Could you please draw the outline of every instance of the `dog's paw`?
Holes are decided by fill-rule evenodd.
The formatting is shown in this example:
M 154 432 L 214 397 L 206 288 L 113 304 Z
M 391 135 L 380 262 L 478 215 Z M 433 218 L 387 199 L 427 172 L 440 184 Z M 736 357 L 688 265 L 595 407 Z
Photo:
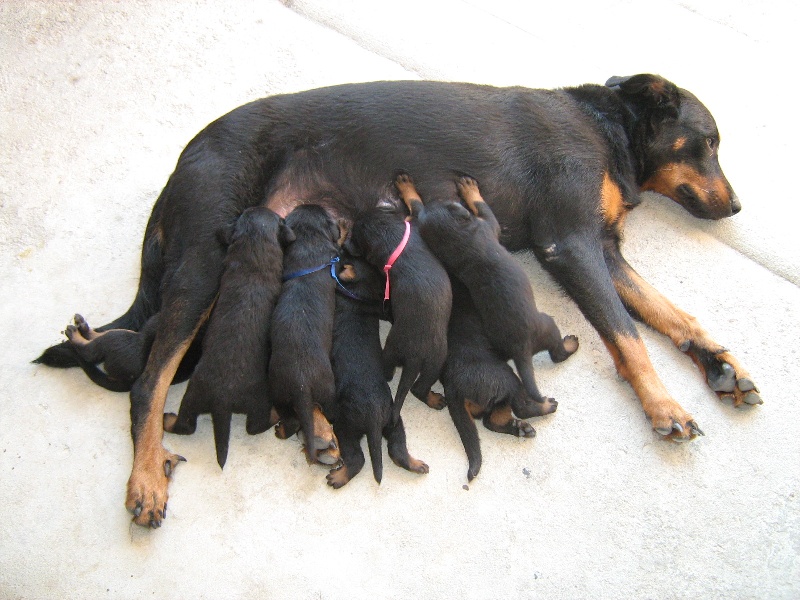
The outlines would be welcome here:
M 646 411 L 651 419 L 653 429 L 660 435 L 672 441 L 680 443 L 690 441 L 699 436 L 703 436 L 704 434 L 692 417 L 687 413 L 675 402 L 670 400 L 658 403 L 656 410 Z
M 428 406 L 434 409 L 438 410 L 442 410 L 447 406 L 447 402 L 444 396 L 436 392 L 430 391 L 427 395 L 425 402 Z
M 536 436 L 535 430 L 530 424 L 525 421 L 515 419 L 511 424 L 512 432 L 510 433 L 517 435 L 517 437 L 532 438 Z
M 163 447 L 150 458 L 135 460 L 134 467 L 128 482 L 127 490 L 126 507 L 133 515 L 133 522 L 144 527 L 159 528 L 167 513 L 168 487 L 169 481 L 178 463 L 186 460 L 182 457 L 168 452 Z
M 425 474 L 429 473 L 429 466 L 424 462 L 418 459 L 409 456 L 407 471 L 408 470 L 415 473 L 421 474 Z
M 706 370 L 706 376 L 709 385 L 723 401 L 729 402 L 736 407 L 764 404 L 756 385 L 747 372 L 729 352 L 725 351 L 714 356 L 714 360 Z
M 557 409 L 558 403 L 555 399 L 547 397 L 543 397 L 541 402 L 537 402 L 530 398 L 526 399 L 524 404 L 518 404 L 514 406 L 514 413 L 518 418 L 523 419 L 550 414 L 554 413 Z
M 345 485 L 351 480 L 346 465 L 341 465 L 340 467 L 332 469 L 330 471 L 326 477 L 327 484 L 335 489 L 339 489 Z
M 93 331 L 88 323 L 83 316 L 79 314 L 75 314 L 73 320 L 75 325 L 78 329 L 81 335 L 88 340 L 92 337 Z

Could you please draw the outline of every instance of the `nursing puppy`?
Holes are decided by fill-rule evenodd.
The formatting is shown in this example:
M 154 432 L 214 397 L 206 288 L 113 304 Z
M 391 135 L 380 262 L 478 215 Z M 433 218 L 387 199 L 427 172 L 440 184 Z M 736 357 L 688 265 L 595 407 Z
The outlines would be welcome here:
M 556 400 L 548 399 L 541 403 L 529 398 L 523 385 L 512 369 L 493 347 L 485 333 L 481 318 L 470 296 L 469 290 L 456 279 L 452 279 L 453 305 L 448 331 L 448 356 L 441 376 L 448 408 L 468 457 L 469 465 L 467 476 L 470 481 L 477 475 L 481 467 L 482 459 L 478 432 L 473 419 L 482 417 L 484 426 L 490 430 L 522 437 L 535 437 L 535 431 L 531 425 L 516 418 L 527 418 L 553 413 L 557 407 Z
M 353 297 L 340 289 L 336 297 L 332 361 L 336 384 L 338 415 L 334 428 L 340 446 L 342 467 L 331 470 L 327 477 L 328 484 L 337 490 L 358 474 L 364 466 L 365 458 L 361 448 L 361 437 L 366 436 L 375 480 L 380 484 L 382 477 L 382 436 L 387 439 L 389 456 L 395 464 L 415 473 L 427 473 L 429 469 L 425 463 L 409 456 L 402 417 L 393 422 L 391 390 L 383 375 L 382 352 L 379 329 L 380 318 L 385 316 L 382 302 L 384 289 L 383 276 L 372 266 L 362 259 L 348 258 L 339 276 Z
M 447 354 L 447 328 L 452 300 L 449 277 L 443 267 L 430 251 L 417 230 L 405 220 L 405 213 L 392 206 L 379 205 L 361 215 L 353 224 L 352 235 L 347 247 L 352 255 L 363 255 L 368 262 L 386 273 L 385 299 L 391 302 L 393 324 L 387 337 L 383 352 L 384 374 L 387 380 L 392 379 L 396 367 L 401 366 L 402 370 L 393 405 L 393 421 L 397 421 L 404 401 L 409 391 L 432 408 L 441 409 L 446 405 L 441 395 L 432 392 L 431 388 L 438 379 Z
M 335 383 L 330 356 L 332 345 L 336 282 L 331 276 L 330 268 L 338 257 L 340 228 L 322 207 L 315 205 L 303 205 L 295 208 L 285 219 L 297 239 L 285 250 L 283 263 L 284 281 L 281 293 L 272 316 L 272 353 L 269 363 L 268 380 L 270 397 L 282 421 L 275 434 L 285 438 L 300 429 L 304 437 L 306 457 L 309 463 L 335 464 L 339 459 L 338 444 L 328 419 L 334 420 L 336 414 Z
M 139 331 L 124 329 L 96 330 L 91 327 L 84 317 L 78 314 L 74 315 L 74 324 L 67 325 L 65 332 L 73 352 L 69 356 L 74 357 L 91 381 L 106 389 L 119 392 L 130 391 L 132 384 L 143 372 L 152 343 L 159 326 L 159 314 L 157 313 L 146 321 Z M 199 359 L 202 333 L 198 333 L 198 337 L 192 344 L 183 359 L 173 379 L 173 384 L 182 382 L 189 378 Z M 102 370 L 98 365 L 103 364 Z
M 223 469 L 228 455 L 232 412 L 247 414 L 246 429 L 249 434 L 261 433 L 274 424 L 267 388 L 267 368 L 270 346 L 270 325 L 271 315 L 281 289 L 283 247 L 293 241 L 295 235 L 279 216 L 264 206 L 246 209 L 236 222 L 225 259 L 219 294 L 203 342 L 202 355 L 188 386 L 177 415 L 168 412 L 164 416 L 164 430 L 178 434 L 190 434 L 195 432 L 198 414 L 211 412 L 218 465 Z
M 409 175 L 399 174 L 395 183 L 401 197 L 419 224 L 420 233 L 449 272 L 466 285 L 484 326 L 484 330 L 492 345 L 502 358 L 513 360 L 529 397 L 538 403 L 546 403 L 550 400 L 543 397 L 536 386 L 532 364 L 532 355 L 547 349 L 553 362 L 562 362 L 578 349 L 578 340 L 573 336 L 562 337 L 552 318 L 536 309 L 530 282 L 524 270 L 514 258 L 499 242 L 500 227 L 491 210 L 481 197 L 476 180 L 462 176 L 457 182 L 458 192 L 470 210 L 456 202 L 437 202 L 424 206 Z

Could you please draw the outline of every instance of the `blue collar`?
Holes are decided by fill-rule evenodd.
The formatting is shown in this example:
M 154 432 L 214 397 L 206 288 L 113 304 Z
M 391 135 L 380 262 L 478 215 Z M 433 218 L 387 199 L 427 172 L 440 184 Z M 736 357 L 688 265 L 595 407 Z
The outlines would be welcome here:
M 355 300 L 362 301 L 366 301 L 346 288 L 339 279 L 336 273 L 336 264 L 340 262 L 340 256 L 335 256 L 327 263 L 317 266 L 296 271 L 283 276 L 282 281 L 284 282 L 320 271 L 330 266 L 330 274 L 338 286 L 336 291 L 339 291 L 345 295 Z

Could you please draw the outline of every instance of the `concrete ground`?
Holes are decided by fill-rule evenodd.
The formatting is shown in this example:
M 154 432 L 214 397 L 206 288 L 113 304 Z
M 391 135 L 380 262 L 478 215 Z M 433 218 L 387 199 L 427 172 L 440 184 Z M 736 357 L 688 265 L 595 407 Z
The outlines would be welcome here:
M 0 340 L 0 558 L 0 598 L 551 598 L 800 598 L 800 407 L 793 392 L 800 356 L 800 255 L 795 141 L 799 138 L 791 56 L 798 56 L 798 7 L 794 1 L 679 0 L 524 3 L 507 0 L 426 1 L 300 0 L 69 2 L 53 1 L 0 3 L 0 89 L 2 93 L 2 143 L 0 149 L 0 321 L 7 323 Z M 330 84 L 381 79 L 427 78 L 548 87 L 593 82 L 636 72 L 658 72 L 698 95 L 716 116 L 722 135 L 722 164 L 745 209 L 721 223 L 698 222 L 664 197 L 650 195 L 629 221 L 625 254 L 650 282 L 700 321 L 750 369 L 766 404 L 739 411 L 716 401 L 689 360 L 662 338 L 642 328 L 653 362 L 669 389 L 705 430 L 706 436 L 684 446 L 663 442 L 651 429 L 630 387 L 619 379 L 599 337 L 528 255 L 519 255 L 530 271 L 540 307 L 581 340 L 580 352 L 561 366 L 535 359 L 541 388 L 561 402 L 557 414 L 536 420 L 537 438 L 523 441 L 481 430 L 485 460 L 480 476 L 466 488 L 466 459 L 449 417 L 410 400 L 406 409 L 410 451 L 432 467 L 428 476 L 412 475 L 387 462 L 380 487 L 366 471 L 339 492 L 327 489 L 322 468 L 306 466 L 297 441 L 246 435 L 238 417 L 225 472 L 216 466 L 209 419 L 202 418 L 194 437 L 167 436 L 166 446 L 186 457 L 170 488 L 169 516 L 159 531 L 133 527 L 122 503 L 132 458 L 127 395 L 100 390 L 78 370 L 59 371 L 29 364 L 43 348 L 62 339 L 60 332 L 76 310 L 98 325 L 124 312 L 135 293 L 141 237 L 152 205 L 187 141 L 209 121 L 252 98 Z M 167 407 L 177 409 L 185 385 L 171 389 Z

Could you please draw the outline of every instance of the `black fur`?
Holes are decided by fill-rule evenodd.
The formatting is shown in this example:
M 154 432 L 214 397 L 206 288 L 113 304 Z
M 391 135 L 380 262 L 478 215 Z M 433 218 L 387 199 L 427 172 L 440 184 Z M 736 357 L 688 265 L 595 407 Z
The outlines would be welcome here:
M 406 445 L 406 438 L 402 417 L 393 422 L 391 392 L 383 374 L 379 321 L 384 314 L 382 304 L 384 285 L 382 274 L 366 261 L 351 257 L 346 260 L 346 274 L 341 277 L 347 288 L 358 296 L 358 300 L 339 293 L 336 298 L 332 361 L 336 384 L 338 415 L 333 427 L 339 443 L 343 467 L 330 471 L 328 484 L 339 489 L 362 470 L 365 460 L 361 447 L 361 437 L 366 436 L 375 480 L 380 484 L 382 477 L 382 437 L 387 438 L 389 455 L 398 466 L 417 472 L 427 472 L 427 465 L 410 457 Z
M 336 284 L 327 267 L 312 273 L 285 281 L 272 317 L 272 353 L 269 363 L 268 377 L 270 397 L 282 420 L 296 421 L 306 439 L 306 453 L 309 462 L 316 462 L 321 458 L 315 450 L 327 450 L 331 440 L 320 440 L 314 426 L 314 406 L 318 406 L 329 420 L 336 420 L 335 384 L 330 357 L 332 345 Z M 284 276 L 329 263 L 338 253 L 339 227 L 321 206 L 306 205 L 295 208 L 285 219 L 297 239 L 285 250 L 283 264 Z
M 203 342 L 203 353 L 182 400 L 178 414 L 164 414 L 165 430 L 178 434 L 190 434 L 195 432 L 198 414 L 211 412 L 214 432 L 217 461 L 222 469 L 225 465 L 228 452 L 232 413 L 247 414 L 246 429 L 249 434 L 263 433 L 272 425 L 271 408 L 267 390 L 267 368 L 270 352 L 270 319 L 281 288 L 283 248 L 294 240 L 294 234 L 278 215 L 263 206 L 245 210 L 236 223 L 225 260 L 219 295 L 213 310 Z
M 439 396 L 431 394 L 431 388 L 438 379 L 447 354 L 446 334 L 452 298 L 449 279 L 445 270 L 432 254 L 413 225 L 406 247 L 388 272 L 393 323 L 383 349 L 383 365 L 385 378 L 390 381 L 397 366 L 403 367 L 394 401 L 393 415 L 396 422 L 409 390 L 419 399 L 438 409 L 445 408 Z M 405 230 L 405 213 L 393 207 L 379 206 L 361 215 L 353 225 L 350 249 L 357 253 L 362 253 L 367 261 L 377 268 L 382 269 L 403 238 Z
M 602 84 L 554 90 L 418 81 L 351 84 L 262 99 L 238 108 L 210 124 L 188 144 L 154 207 L 144 237 L 140 286 L 131 308 L 107 327 L 137 330 L 158 311 L 161 319 L 145 370 L 130 389 L 134 461 L 126 503 L 138 524 L 159 526 L 168 494 L 164 467 L 176 458 L 158 445 L 149 425 L 161 412 L 165 395 L 164 379 L 172 380 L 180 357 L 202 325 L 218 289 L 224 255 L 214 234 L 248 207 L 264 203 L 284 216 L 296 205 L 316 198 L 340 217 L 352 218 L 373 206 L 399 168 L 414 174 L 422 197 L 453 197 L 453 175 L 467 172 L 478 179 L 501 226 L 500 242 L 509 249 L 529 248 L 576 303 L 607 344 L 623 375 L 631 382 L 655 428 L 675 439 L 688 439 L 700 432 L 690 415 L 671 398 L 653 370 L 629 313 L 638 315 L 690 354 L 719 394 L 732 397 L 736 404 L 760 402 L 756 387 L 738 362 L 677 308 L 664 322 L 646 309 L 659 298 L 621 256 L 620 242 L 625 212 L 638 205 L 640 189 L 664 193 L 699 217 L 717 219 L 737 213 L 741 207 L 720 169 L 718 159 L 719 135 L 710 112 L 690 93 L 657 75 L 639 75 Z M 604 205 L 604 185 L 618 195 L 618 205 Z M 340 192 L 354 186 L 369 192 L 352 196 Z

